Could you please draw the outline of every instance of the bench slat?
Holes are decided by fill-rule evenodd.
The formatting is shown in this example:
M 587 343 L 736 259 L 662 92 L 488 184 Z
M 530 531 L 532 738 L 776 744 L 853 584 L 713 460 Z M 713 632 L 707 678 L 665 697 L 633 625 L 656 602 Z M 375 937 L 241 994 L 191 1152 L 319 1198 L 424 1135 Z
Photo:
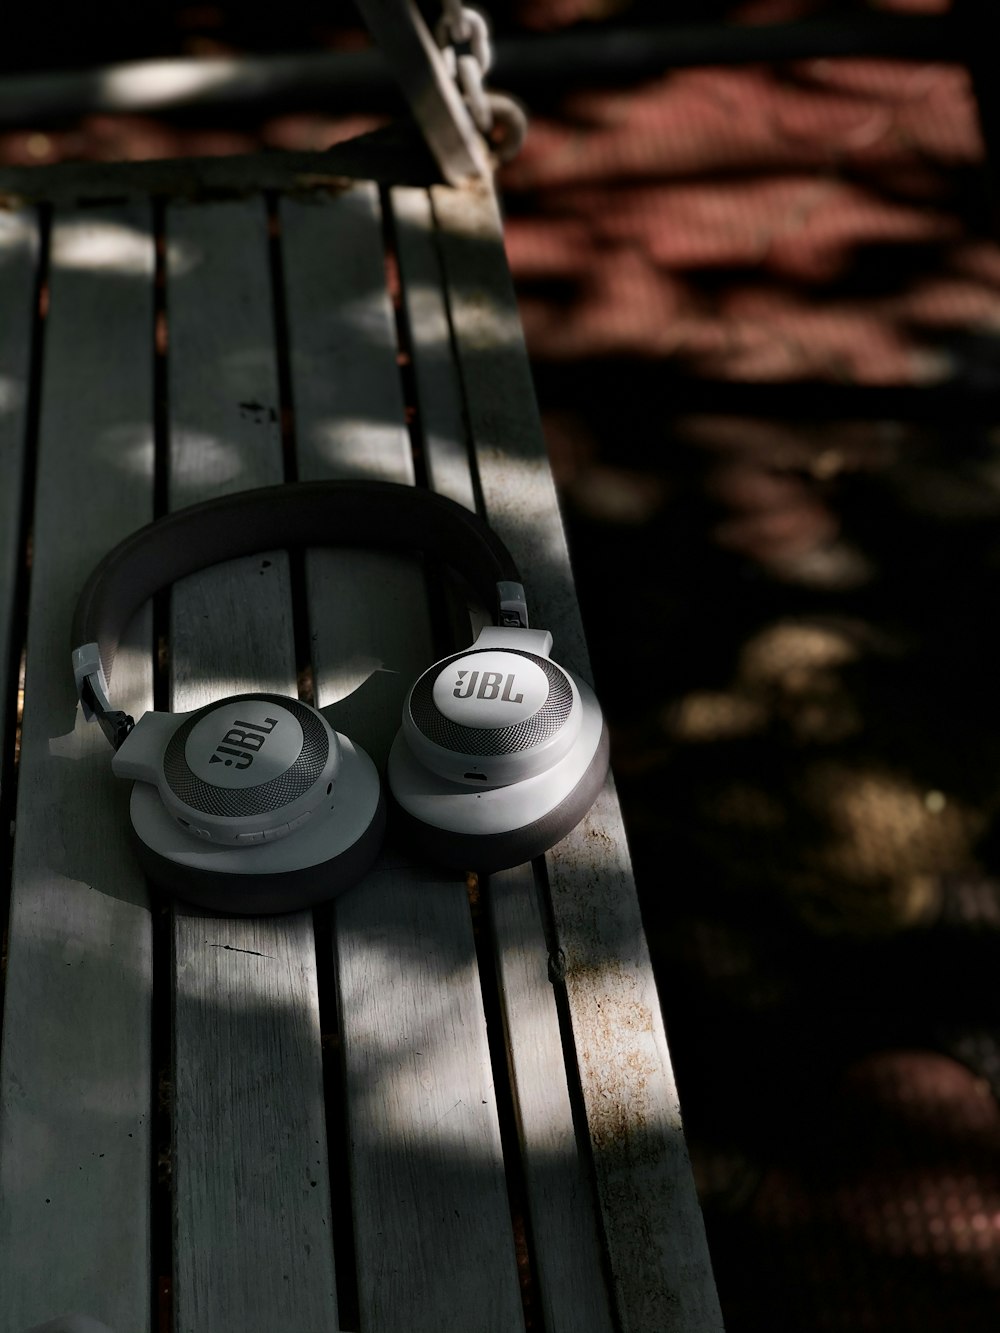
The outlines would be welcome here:
M 68 649 L 71 613 L 82 580 L 109 545 L 151 517 L 153 457 L 151 361 L 153 242 L 148 209 L 134 208 L 56 216 L 53 233 L 29 614 L 26 697 L 18 799 L 0 1101 L 0 1279 L 6 1328 L 19 1329 L 75 1308 L 86 1310 L 113 1327 L 141 1331 L 149 1327 L 150 1039 L 151 932 L 146 890 L 129 848 L 125 789 L 110 773 L 110 750 L 98 728 L 83 723 L 75 701 Z M 151 704 L 148 615 L 141 614 L 115 662 L 114 692 L 132 710 Z
M 517 1328 L 522 1320 L 488 1048 L 465 885 L 413 870 L 388 850 L 363 885 L 336 903 L 335 943 L 350 1139 L 350 1156 L 362 1326 L 369 1331 L 481 1327 L 485 1311 L 496 1328 Z M 381 227 L 375 191 L 364 187 L 330 199 L 324 208 L 288 203 L 282 211 L 295 410 L 301 473 L 313 476 L 379 476 L 411 482 L 412 460 L 403 414 L 392 314 L 385 292 Z M 404 689 L 432 659 L 422 575 L 412 562 L 382 555 L 336 552 L 309 556 L 314 671 L 318 698 L 334 721 L 382 763 L 399 721 Z M 366 346 L 366 371 L 346 386 L 340 376 L 353 372 L 359 343 Z M 345 246 L 347 262 L 329 263 Z
M 279 1333 L 338 1328 L 330 1208 L 314 934 L 311 913 L 263 919 L 213 918 L 179 904 L 174 909 L 175 1003 L 174 1193 L 176 1214 L 175 1305 L 177 1327 L 188 1333 L 237 1333 L 252 1326 Z M 168 486 L 171 508 L 231 490 L 279 482 L 283 476 L 279 392 L 269 274 L 267 217 L 261 200 L 170 207 L 166 219 L 169 338 L 170 442 Z M 231 693 L 262 689 L 296 695 L 288 556 L 272 552 L 237 561 L 182 581 L 172 593 L 172 709 L 189 709 Z
M 453 356 L 450 323 L 434 232 L 435 225 L 430 197 L 426 190 L 399 186 L 391 191 L 395 241 L 402 281 L 402 295 L 410 341 L 418 404 L 418 421 L 430 487 L 474 511 L 476 504 L 461 388 Z
M 509 1055 L 515 1091 L 534 1248 L 547 1333 L 611 1333 L 613 1326 L 606 1285 L 604 1261 L 589 1165 L 581 1159 L 565 1071 L 564 1054 L 537 887 L 532 866 L 526 865 L 491 876 L 488 890 Z
M 567 999 L 620 1318 L 625 1333 L 652 1328 L 702 1333 L 722 1326 L 704 1231 L 682 1133 L 679 1106 L 617 800 L 610 778 L 604 794 L 582 824 L 546 857 L 557 945 L 563 951 Z M 495 197 L 489 187 L 450 191 L 438 186 L 431 191 L 441 228 L 442 261 L 487 517 L 518 557 L 528 584 L 535 622 L 553 631 L 556 658 L 589 680 L 590 670 L 554 488 L 548 465 L 509 272 L 503 252 Z
M 493 1084 L 473 938 L 464 884 L 422 879 L 387 852 L 361 892 L 345 896 L 337 910 L 338 964 L 348 1085 L 362 1327 L 375 1333 L 436 1333 L 443 1328 L 523 1329 Z
M 375 186 L 364 183 L 337 194 L 282 200 L 281 214 L 298 471 L 302 479 L 371 478 L 410 483 L 415 476 L 398 370 L 393 314 L 386 289 L 380 206 Z M 383 763 L 397 729 L 410 665 L 415 671 L 432 660 L 422 572 L 414 561 L 384 552 L 312 551 L 306 561 L 314 669 L 320 702 L 334 727 L 365 747 L 378 766 Z
M 29 367 L 34 315 L 32 304 L 39 247 L 38 222 L 33 212 L 0 211 L 0 311 L 5 312 L 0 322 L 0 476 L 4 477 L 0 493 L 0 673 L 6 673 L 12 665 L 11 653 L 15 651 L 12 620 L 22 557 L 19 547 L 21 536 L 21 506 L 29 382 Z M 0 693 L 0 764 L 8 762 L 5 730 L 9 713 L 7 698 Z M 6 688 L 7 676 L 3 674 L 0 692 Z
M 594 1195 L 575 1134 L 555 998 L 548 974 L 548 952 L 532 867 L 524 866 L 491 877 L 487 894 L 496 953 L 539 1290 L 547 1329 L 588 1333 L 610 1329 L 610 1320 Z M 459 371 L 455 360 L 440 264 L 437 256 L 432 203 L 428 191 L 398 188 L 391 192 L 417 393 L 421 440 L 431 486 L 474 509 L 475 498 Z

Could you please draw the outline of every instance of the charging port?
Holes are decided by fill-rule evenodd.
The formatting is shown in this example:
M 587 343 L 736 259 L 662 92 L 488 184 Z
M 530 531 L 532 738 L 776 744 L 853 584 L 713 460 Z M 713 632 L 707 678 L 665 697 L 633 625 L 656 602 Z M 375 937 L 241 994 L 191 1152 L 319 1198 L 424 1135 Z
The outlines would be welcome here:
M 485 774 L 477 772 L 467 772 L 463 775 L 466 780 L 474 780 L 486 783 L 487 779 Z

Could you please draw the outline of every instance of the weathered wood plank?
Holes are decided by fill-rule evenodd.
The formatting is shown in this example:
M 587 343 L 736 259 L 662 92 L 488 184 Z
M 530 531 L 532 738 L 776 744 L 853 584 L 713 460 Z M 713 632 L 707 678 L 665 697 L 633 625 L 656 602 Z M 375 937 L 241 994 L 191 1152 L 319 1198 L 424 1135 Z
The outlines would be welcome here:
M 453 354 L 451 330 L 440 263 L 435 244 L 433 211 L 427 190 L 399 186 L 390 192 L 396 246 L 402 282 L 402 298 L 411 346 L 418 405 L 418 417 L 429 487 L 474 511 L 476 503 L 462 393 Z
M 143 1330 L 149 1327 L 150 1046 L 151 931 L 146 891 L 128 843 L 127 789 L 112 777 L 107 741 L 76 709 L 68 640 L 72 610 L 81 582 L 105 549 L 151 516 L 153 463 L 151 357 L 153 246 L 148 210 L 137 208 L 56 217 L 52 235 L 49 315 L 46 330 L 27 656 L 26 702 L 20 766 L 0 1101 L 0 1277 L 4 1328 L 18 1330 L 71 1310 L 84 1310 L 118 1329 Z M 145 616 L 116 658 L 113 682 L 116 699 L 139 712 L 152 702 L 149 619 Z
M 380 210 L 376 187 L 366 183 L 332 196 L 282 200 L 281 215 L 298 471 L 303 479 L 371 477 L 411 484 L 414 472 L 399 375 L 393 313 L 386 286 Z M 307 559 L 307 590 L 314 613 L 312 626 L 314 666 L 323 679 L 323 705 L 334 726 L 365 747 L 379 766 L 384 761 L 399 723 L 410 668 L 420 669 L 432 660 L 422 572 L 413 560 L 379 552 L 315 551 Z
M 509 1060 L 512 1073 L 542 1309 L 547 1333 L 611 1333 L 613 1326 L 605 1278 L 605 1265 L 590 1171 L 579 1150 L 567 1080 L 551 972 L 560 968 L 549 955 L 533 867 L 526 865 L 490 876 L 487 896 L 493 929 Z
M 39 245 L 38 222 L 33 211 L 0 212 L 0 342 L 0 476 L 4 477 L 0 492 L 0 674 L 0 692 L 6 687 L 14 649 L 12 619 L 17 586 L 23 567 L 21 499 L 24 473 L 31 347 L 35 317 L 33 306 Z M 8 700 L 0 696 L 0 765 L 8 760 L 5 731 L 8 715 Z
M 256 1326 L 277 1333 L 337 1329 L 314 937 L 311 913 L 261 919 L 207 917 L 178 903 L 174 910 L 175 1008 L 174 1188 L 176 1217 L 175 1327 L 184 1333 L 230 1333 Z M 266 215 L 261 199 L 167 209 L 167 305 L 169 324 L 169 496 L 171 508 L 234 490 L 277 482 L 282 478 L 280 414 Z M 174 589 L 171 611 L 171 706 L 180 711 L 253 688 L 296 695 L 288 559 L 270 551 L 186 579 Z
M 587 1158 L 582 1157 L 575 1131 L 543 922 L 532 867 L 524 866 L 491 877 L 487 895 L 496 955 L 537 1275 L 546 1328 L 582 1333 L 611 1327 L 596 1207 Z M 421 442 L 431 487 L 474 509 L 475 495 L 458 367 L 455 362 L 442 274 L 435 247 L 433 210 L 428 192 L 399 188 L 392 191 L 396 235 L 416 385 Z
M 464 883 L 418 871 L 388 850 L 365 880 L 337 903 L 335 947 L 344 1059 L 361 1320 L 366 1332 L 469 1327 L 517 1328 L 522 1319 L 477 969 Z M 287 203 L 282 213 L 294 402 L 301 474 L 312 476 L 377 476 L 408 483 L 414 477 L 396 363 L 392 314 L 385 291 L 379 214 L 373 190 L 359 189 L 315 205 Z M 316 696 L 340 725 L 382 761 L 399 722 L 403 694 L 415 674 L 432 660 L 422 580 L 412 562 L 376 554 L 336 552 L 313 564 L 309 586 Z
M 344 178 L 424 185 L 440 181 L 440 172 L 413 124 L 406 120 L 336 144 L 321 152 L 299 151 L 265 152 L 225 157 L 214 156 L 127 162 L 59 162 L 40 167 L 0 166 L 0 201 L 42 201 L 66 207 L 85 201 L 127 197 L 139 200 L 152 195 L 195 199 L 254 192 L 260 190 L 308 190 L 327 183 L 333 188 Z
M 429 1333 L 447 1328 L 523 1329 L 493 1084 L 473 937 L 464 884 L 443 882 L 428 871 L 421 882 L 407 864 L 386 854 L 364 884 L 340 901 L 337 912 L 337 955 L 350 1128 L 362 1327 L 375 1333 Z
M 707 1330 L 721 1327 L 721 1315 L 681 1126 L 680 1111 L 617 801 L 611 781 L 588 817 L 547 858 L 554 924 L 565 967 L 565 985 L 620 1320 L 624 1330 Z M 548 465 L 492 189 L 485 187 L 457 192 L 438 187 L 431 192 L 441 229 L 440 245 L 486 516 L 515 553 L 524 572 L 535 623 L 553 631 L 556 658 L 588 680 L 590 671 L 554 487 Z

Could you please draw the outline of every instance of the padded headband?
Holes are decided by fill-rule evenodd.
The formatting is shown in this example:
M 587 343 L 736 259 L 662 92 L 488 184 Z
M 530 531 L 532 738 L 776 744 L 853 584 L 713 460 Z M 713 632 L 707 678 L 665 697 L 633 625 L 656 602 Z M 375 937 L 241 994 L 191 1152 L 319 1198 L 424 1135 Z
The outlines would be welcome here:
M 226 560 L 275 548 L 346 546 L 420 550 L 438 557 L 465 577 L 486 606 L 494 605 L 500 583 L 521 584 L 514 559 L 497 535 L 477 515 L 452 500 L 425 489 L 379 481 L 292 482 L 216 498 L 169 514 L 130 534 L 101 560 L 83 586 L 75 611 L 72 629 L 76 675 L 87 713 L 107 711 L 106 687 L 120 638 L 134 611 L 155 592 L 187 575 Z M 515 604 L 521 589 L 511 595 Z

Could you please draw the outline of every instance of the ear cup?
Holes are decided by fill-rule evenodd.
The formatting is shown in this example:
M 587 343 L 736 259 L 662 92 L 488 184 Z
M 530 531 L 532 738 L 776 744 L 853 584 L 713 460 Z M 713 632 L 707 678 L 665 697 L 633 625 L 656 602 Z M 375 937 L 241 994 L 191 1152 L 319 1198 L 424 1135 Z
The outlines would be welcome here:
M 238 846 L 280 839 L 294 832 L 325 806 L 339 775 L 342 754 L 338 737 L 320 711 L 298 700 L 267 693 L 250 693 L 219 700 L 185 715 L 145 714 L 113 757 L 114 773 L 155 784 L 163 804 L 182 828 L 204 839 Z
M 599 706 L 590 688 L 545 659 L 541 660 L 571 684 L 572 699 L 565 701 L 561 680 L 531 699 L 533 708 L 506 728 L 490 725 L 476 728 L 445 718 L 455 730 L 428 720 L 421 707 L 418 681 L 408 701 L 402 728 L 389 754 L 388 778 L 396 806 L 394 820 L 409 843 L 418 847 L 427 857 L 454 868 L 488 872 L 515 866 L 545 851 L 565 836 L 590 808 L 604 784 L 609 764 L 609 738 Z M 459 665 L 475 654 L 464 654 L 438 664 L 424 675 L 449 681 L 460 694 L 468 687 L 471 666 Z M 436 752 L 432 768 L 425 761 L 428 741 L 438 749 L 452 746 L 460 777 L 443 776 Z M 527 696 L 516 676 L 508 694 Z M 495 700 L 503 693 L 509 672 L 504 669 Z M 517 777 L 517 757 L 524 756 L 525 776 Z M 496 721 L 496 708 L 483 719 L 488 723 Z M 514 775 L 497 783 L 497 772 Z M 491 677 L 500 664 L 489 664 Z M 424 739 L 411 743 L 415 731 Z M 539 763 L 539 750 L 549 763 Z M 488 680 L 486 694 L 496 682 Z
M 140 780 L 133 785 L 130 812 L 140 864 L 153 884 L 168 893 L 208 909 L 233 914 L 259 914 L 299 910 L 332 898 L 354 885 L 371 866 L 383 842 L 386 814 L 377 770 L 368 755 L 344 736 L 335 732 L 340 748 L 339 772 L 331 794 L 294 831 L 276 839 L 233 845 L 212 838 L 208 829 L 186 831 L 164 804 L 155 786 Z
M 493 643 L 481 648 L 479 639 L 474 647 L 435 664 L 416 681 L 404 705 L 402 730 L 409 748 L 426 768 L 451 781 L 478 787 L 505 786 L 551 770 L 573 747 L 579 738 L 583 715 L 580 692 L 569 673 L 540 653 Z

